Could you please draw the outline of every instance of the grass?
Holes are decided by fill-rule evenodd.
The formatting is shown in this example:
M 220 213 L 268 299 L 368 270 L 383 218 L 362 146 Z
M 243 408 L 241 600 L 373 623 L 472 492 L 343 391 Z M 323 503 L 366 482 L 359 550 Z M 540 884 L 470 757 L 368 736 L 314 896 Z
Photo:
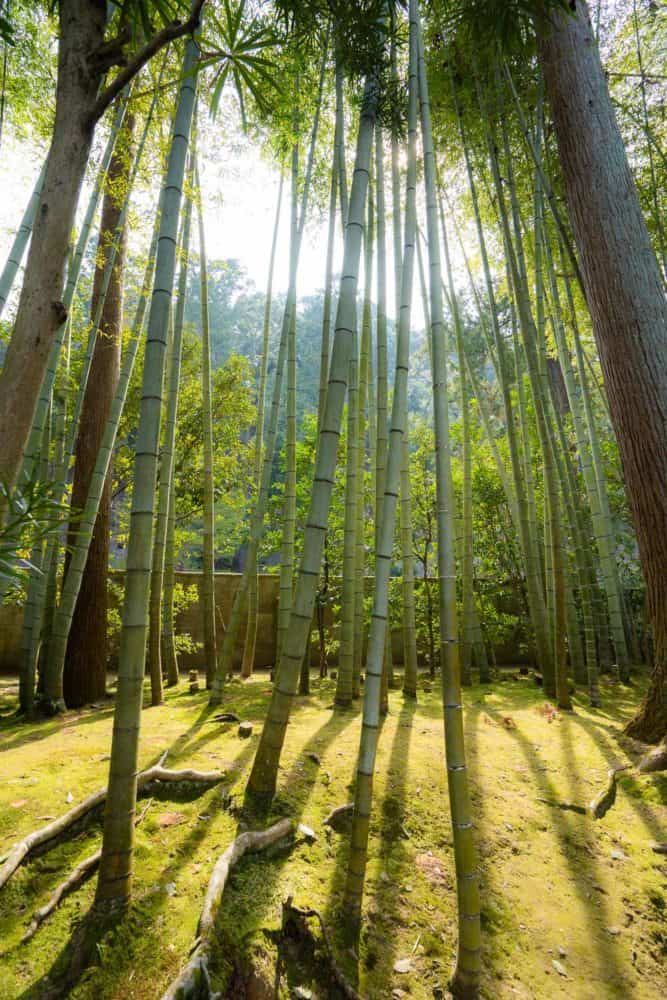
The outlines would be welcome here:
M 620 727 L 634 707 L 628 688 L 603 688 L 604 710 L 592 710 L 577 697 L 574 712 L 548 722 L 542 693 L 526 678 L 465 691 L 466 738 L 482 875 L 485 998 L 651 1000 L 665 995 L 665 863 L 650 847 L 651 840 L 665 840 L 667 782 L 661 776 L 632 773 L 620 777 L 617 803 L 598 823 L 564 805 L 585 805 L 605 783 L 608 766 L 630 761 Z M 281 765 L 279 791 L 268 823 L 281 814 L 295 815 L 317 832 L 317 842 L 267 856 L 248 857 L 233 871 L 220 916 L 214 966 L 215 986 L 229 997 L 241 997 L 234 971 L 251 965 L 270 981 L 283 899 L 320 910 L 331 928 L 339 959 L 367 1000 L 406 997 L 422 1000 L 445 995 L 456 947 L 455 891 L 439 693 L 420 691 L 416 705 L 393 691 L 380 740 L 365 901 L 365 918 L 357 965 L 341 935 L 345 923 L 341 908 L 347 856 L 347 838 L 325 831 L 321 823 L 333 807 L 351 800 L 360 726 L 359 711 L 331 712 L 333 683 L 315 681 L 311 697 L 297 699 Z M 158 998 L 189 952 L 211 867 L 238 831 L 219 786 L 190 801 L 175 800 L 173 789 L 154 802 L 136 834 L 134 904 L 126 922 L 99 945 L 100 965 L 89 971 L 71 996 L 99 1000 Z M 38 723 L 19 723 L 10 716 L 16 689 L 6 680 L 0 691 L 0 760 L 0 855 L 16 840 L 106 783 L 112 716 L 111 704 Z M 94 880 L 68 899 L 25 947 L 19 942 L 31 916 L 70 869 L 99 845 L 100 827 L 95 826 L 21 868 L 0 894 L 0 998 L 35 997 L 33 986 L 56 962 L 76 922 L 92 901 Z M 143 712 L 140 765 L 147 766 L 168 748 L 168 765 L 225 770 L 224 788 L 241 797 L 270 691 L 265 674 L 247 683 L 231 682 L 225 706 L 256 725 L 252 738 L 240 741 L 235 726 L 213 722 L 204 692 L 169 691 L 164 705 Z M 304 958 L 286 963 L 286 983 L 318 990 L 318 965 Z M 395 961 L 411 957 L 412 972 L 394 973 Z M 280 996 L 290 995 L 284 978 Z

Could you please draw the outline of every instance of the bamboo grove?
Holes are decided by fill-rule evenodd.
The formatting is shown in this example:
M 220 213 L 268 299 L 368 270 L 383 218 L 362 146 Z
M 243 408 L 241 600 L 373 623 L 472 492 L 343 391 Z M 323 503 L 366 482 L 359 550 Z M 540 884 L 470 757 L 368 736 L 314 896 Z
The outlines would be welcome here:
M 464 737 L 464 688 L 494 682 L 505 621 L 493 594 L 505 588 L 518 608 L 523 663 L 559 710 L 570 711 L 575 690 L 596 707 L 627 685 L 648 677 L 646 693 L 627 731 L 656 744 L 667 732 L 667 420 L 663 122 L 656 81 L 643 69 L 653 37 L 653 4 L 620 4 L 611 44 L 624 47 L 624 71 L 605 77 L 595 36 L 595 4 L 460 2 L 388 4 L 202 2 L 89 4 L 60 0 L 57 100 L 48 153 L 8 251 L 0 279 L 4 365 L 0 379 L 0 582 L 4 603 L 23 607 L 19 710 L 29 719 L 92 703 L 106 695 L 110 619 L 118 617 L 117 680 L 99 870 L 90 921 L 121 920 L 131 901 L 142 708 L 180 684 L 177 609 L 186 598 L 175 574 L 187 551 L 201 570 L 198 606 L 203 641 L 196 651 L 211 705 L 224 708 L 232 675 L 252 677 L 261 631 L 261 573 L 279 575 L 270 695 L 246 790 L 246 809 L 265 816 L 276 796 L 294 701 L 310 692 L 312 662 L 322 677 L 336 667 L 331 713 L 362 712 L 342 917 L 353 940 L 361 934 L 377 753 L 391 689 L 411 703 L 434 677 L 440 677 L 446 781 L 456 877 L 457 959 L 449 981 L 454 996 L 478 996 L 483 956 L 478 857 Z M 225 204 L 212 211 L 206 181 L 233 128 L 261 147 L 277 181 L 268 271 L 251 323 L 253 347 L 220 361 L 214 315 L 221 273 L 206 247 L 213 225 L 225 226 Z M 309 373 L 299 277 L 315 226 L 323 232 L 320 302 Z M 216 605 L 216 570 L 242 552 L 228 617 Z M 7 4 L 5 97 L 11 113 L 12 13 Z M 109 601 L 109 559 L 122 570 L 122 591 Z M 88 66 L 74 82 L 67 58 Z M 288 274 L 284 291 L 276 290 L 277 265 Z M 629 92 L 625 72 L 641 83 Z

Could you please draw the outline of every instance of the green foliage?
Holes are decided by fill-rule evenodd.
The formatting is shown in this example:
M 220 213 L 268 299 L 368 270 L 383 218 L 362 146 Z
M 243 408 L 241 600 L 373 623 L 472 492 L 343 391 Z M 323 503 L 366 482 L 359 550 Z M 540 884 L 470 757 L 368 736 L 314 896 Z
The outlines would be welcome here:
M 0 482 L 0 509 L 6 513 L 0 531 L 0 585 L 3 589 L 20 585 L 26 580 L 29 571 L 39 571 L 30 560 L 30 551 L 42 545 L 49 538 L 58 533 L 69 520 L 75 521 L 75 515 L 71 515 L 68 503 L 62 500 L 62 484 L 52 481 L 42 481 L 34 479 L 13 490 L 8 489 L 5 483 Z
M 251 97 L 260 115 L 265 117 L 271 109 L 272 100 L 280 86 L 279 81 L 273 71 L 273 51 L 280 40 L 271 23 L 261 15 L 248 16 L 246 0 L 221 0 L 220 10 L 210 5 L 207 9 L 207 34 L 212 28 L 213 49 L 207 44 L 202 66 L 214 66 L 211 88 L 210 108 L 212 116 L 216 116 L 225 85 L 229 79 L 233 83 L 239 103 L 243 127 L 247 127 L 246 112 L 247 96 Z
M 555 10 L 572 10 L 572 0 L 444 0 L 433 5 L 440 16 L 444 34 L 449 40 L 456 39 L 457 43 L 467 45 L 474 49 L 484 48 L 497 49 L 513 54 L 521 53 L 532 41 L 535 20 L 549 17 Z

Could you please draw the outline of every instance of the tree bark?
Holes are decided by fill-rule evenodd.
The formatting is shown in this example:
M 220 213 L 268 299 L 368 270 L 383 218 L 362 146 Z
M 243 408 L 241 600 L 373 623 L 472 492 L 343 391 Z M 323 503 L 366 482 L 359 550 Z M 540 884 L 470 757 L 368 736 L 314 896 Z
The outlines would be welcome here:
M 68 246 L 80 190 L 90 153 L 94 129 L 91 114 L 97 98 L 102 75 L 101 68 L 88 58 L 103 42 L 107 13 L 106 0 L 61 0 L 55 122 L 39 207 L 33 230 L 14 330 L 0 377 L 0 479 L 11 487 L 16 481 L 53 339 L 64 318 L 61 300 Z
M 111 478 L 109 473 L 104 488 L 69 634 L 63 679 L 64 698 L 68 707 L 80 707 L 105 695 L 107 656 L 107 584 L 110 530 Z M 81 413 L 80 427 L 75 450 L 75 463 L 71 505 L 74 511 L 85 507 L 100 446 L 119 378 L 123 305 L 123 275 L 126 239 L 124 231 L 118 245 L 115 261 L 104 302 Z M 107 261 L 111 252 L 111 242 L 119 224 L 125 191 L 131 166 L 128 144 L 131 140 L 133 121 L 128 115 L 124 129 L 125 140 L 117 144 L 109 167 L 107 187 L 103 202 L 90 315 L 96 316 Z M 68 548 L 72 547 L 77 526 L 75 521 L 69 528 Z M 65 575 L 71 561 L 66 554 Z
M 667 307 L 657 261 L 653 253 L 599 57 L 586 2 L 579 0 L 572 15 L 555 13 L 551 21 L 538 23 L 539 52 L 555 127 L 569 212 L 579 254 L 585 287 L 638 542 L 654 636 L 655 660 L 648 698 L 627 729 L 632 735 L 657 741 L 667 732 L 667 592 L 664 575 L 667 557 Z

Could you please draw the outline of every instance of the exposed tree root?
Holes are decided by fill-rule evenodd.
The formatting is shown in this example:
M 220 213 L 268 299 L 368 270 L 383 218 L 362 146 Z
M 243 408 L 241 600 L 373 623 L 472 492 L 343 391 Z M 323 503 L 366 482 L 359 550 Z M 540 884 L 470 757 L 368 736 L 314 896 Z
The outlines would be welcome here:
M 248 852 L 259 852 L 286 837 L 293 836 L 298 827 L 294 820 L 284 819 L 263 831 L 248 831 L 239 835 L 219 858 L 213 870 L 206 893 L 189 962 L 164 993 L 161 1000 L 207 1000 L 213 996 L 208 971 L 209 953 L 214 925 L 231 868 Z
M 638 765 L 638 771 L 641 773 L 648 773 L 667 770 L 667 742 L 663 742 L 657 747 L 648 752 L 640 761 Z
M 587 813 L 587 809 L 577 804 L 568 802 L 561 802 L 538 797 L 536 801 L 537 801 L 547 805 L 553 808 L 556 808 L 565 811 L 569 811 L 584 815 Z
M 332 829 L 338 832 L 349 832 L 352 820 L 354 805 L 353 803 L 348 803 L 334 808 L 324 820 L 323 825 Z
M 288 897 L 283 904 L 283 929 L 290 921 L 297 927 L 300 934 L 315 939 L 313 934 L 306 922 L 308 918 L 314 918 L 318 921 L 325 950 L 331 974 L 337 985 L 348 1000 L 363 1000 L 360 994 L 349 984 L 336 960 L 324 920 L 319 911 L 312 909 L 304 909 L 293 906 L 292 897 Z
M 43 827 L 32 832 L 12 847 L 0 869 L 0 889 L 4 886 L 20 865 L 33 853 L 46 845 L 50 848 L 75 824 L 82 820 L 106 801 L 107 789 L 103 788 L 94 793 L 60 817 Z M 137 781 L 138 792 L 144 790 L 151 782 L 185 783 L 211 785 L 221 782 L 225 776 L 220 772 L 202 772 L 189 769 L 175 771 L 164 768 L 162 764 L 166 756 L 166 752 L 157 764 L 138 774 Z
M 35 934 L 44 921 L 53 913 L 64 899 L 82 885 L 98 868 L 101 856 L 101 847 L 92 855 L 80 862 L 63 882 L 57 887 L 47 903 L 35 912 L 29 925 L 22 939 L 23 944 L 27 943 Z M 149 800 L 135 821 L 135 826 L 139 825 L 148 811 L 153 800 Z
M 601 819 L 615 803 L 617 787 L 617 774 L 628 769 L 628 766 L 625 767 L 613 768 L 608 771 L 608 784 L 588 805 L 588 813 L 595 819 Z

